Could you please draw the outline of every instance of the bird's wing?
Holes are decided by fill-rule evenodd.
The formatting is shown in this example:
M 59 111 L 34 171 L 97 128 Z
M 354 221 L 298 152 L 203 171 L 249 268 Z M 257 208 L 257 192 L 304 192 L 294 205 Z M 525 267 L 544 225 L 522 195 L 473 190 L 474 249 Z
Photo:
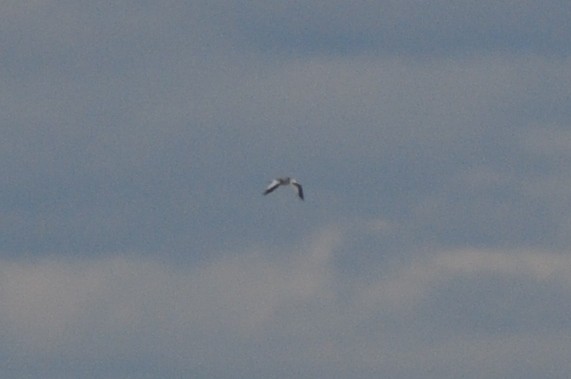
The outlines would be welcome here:
M 303 188 L 302 187 L 299 183 L 295 182 L 291 184 L 295 187 L 297 193 L 301 200 L 304 200 Z
M 273 180 L 266 189 L 263 194 L 266 195 L 270 193 L 280 186 L 280 182 L 276 180 Z

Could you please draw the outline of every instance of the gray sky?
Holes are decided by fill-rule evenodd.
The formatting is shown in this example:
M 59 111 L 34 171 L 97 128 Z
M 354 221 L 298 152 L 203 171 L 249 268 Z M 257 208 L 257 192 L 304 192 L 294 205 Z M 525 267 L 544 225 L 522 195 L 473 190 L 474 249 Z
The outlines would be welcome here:
M 571 3 L 567 1 L 380 1 L 376 2 L 306 1 L 115 2 L 71 0 L 17 0 L 0 4 L 0 151 L 2 186 L 0 201 L 0 376 L 7 379 L 204 377 L 209 378 L 507 379 L 568 378 L 571 374 L 571 107 Z M 260 195 L 271 178 L 291 174 L 305 186 L 306 202 L 297 200 L 293 191 L 283 188 L 266 197 Z

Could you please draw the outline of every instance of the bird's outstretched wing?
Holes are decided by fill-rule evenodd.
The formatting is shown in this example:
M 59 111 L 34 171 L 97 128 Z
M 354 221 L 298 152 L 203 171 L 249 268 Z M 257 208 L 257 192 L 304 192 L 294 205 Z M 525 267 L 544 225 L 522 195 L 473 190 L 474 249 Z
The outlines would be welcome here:
M 276 180 L 273 180 L 266 189 L 263 194 L 264 195 L 266 195 L 270 193 L 276 189 L 280 186 L 280 182 Z
M 298 195 L 301 200 L 304 200 L 304 198 L 303 190 L 302 186 L 298 183 L 295 182 L 291 184 L 294 186 L 294 187 Z

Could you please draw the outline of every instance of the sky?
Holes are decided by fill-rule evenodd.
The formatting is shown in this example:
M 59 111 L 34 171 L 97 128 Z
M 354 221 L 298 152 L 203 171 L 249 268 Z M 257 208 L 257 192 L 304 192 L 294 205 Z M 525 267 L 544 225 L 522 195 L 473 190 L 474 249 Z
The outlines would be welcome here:
M 571 46 L 571 3 L 567 0 L 525 1 L 257 1 L 197 1 L 7 0 L 0 3 L 0 176 L 0 377 L 10 379 L 222 378 L 565 379 L 571 376 Z M 305 202 L 286 187 L 262 197 L 266 185 L 277 176 L 292 176 L 304 185 Z

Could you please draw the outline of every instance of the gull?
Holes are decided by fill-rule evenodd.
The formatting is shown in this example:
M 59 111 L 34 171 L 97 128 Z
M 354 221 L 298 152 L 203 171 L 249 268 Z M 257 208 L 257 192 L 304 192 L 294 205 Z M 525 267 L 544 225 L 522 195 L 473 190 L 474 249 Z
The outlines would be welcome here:
M 272 192 L 281 186 L 287 185 L 291 185 L 295 189 L 297 194 L 301 200 L 304 200 L 303 191 L 301 184 L 296 181 L 296 180 L 289 177 L 274 179 L 269 185 L 266 189 L 263 194 L 266 195 Z

